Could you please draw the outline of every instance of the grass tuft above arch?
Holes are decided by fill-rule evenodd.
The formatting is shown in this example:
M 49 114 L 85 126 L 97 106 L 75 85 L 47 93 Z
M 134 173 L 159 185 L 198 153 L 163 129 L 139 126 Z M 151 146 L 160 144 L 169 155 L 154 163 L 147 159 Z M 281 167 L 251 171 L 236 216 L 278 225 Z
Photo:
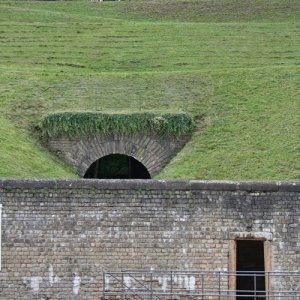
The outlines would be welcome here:
M 121 134 L 133 134 L 137 133 L 150 134 L 156 134 L 162 136 L 174 136 L 178 137 L 192 131 L 195 125 L 193 118 L 188 113 L 166 113 L 146 112 L 124 113 L 113 113 L 115 114 L 96 112 L 62 112 L 48 115 L 43 118 L 39 126 L 43 137 L 50 138 L 65 135 L 71 137 L 82 137 L 94 134 L 105 136 L 118 133 Z

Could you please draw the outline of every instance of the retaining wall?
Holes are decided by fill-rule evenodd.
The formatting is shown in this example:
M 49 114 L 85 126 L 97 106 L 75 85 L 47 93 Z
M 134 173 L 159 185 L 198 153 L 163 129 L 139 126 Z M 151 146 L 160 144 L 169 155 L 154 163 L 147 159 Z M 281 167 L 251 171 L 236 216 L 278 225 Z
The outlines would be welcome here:
M 230 246 L 235 237 L 261 238 L 269 242 L 270 250 L 270 269 L 274 271 L 299 271 L 300 261 L 300 182 L 227 182 L 183 181 L 127 180 L 0 180 L 0 204 L 2 204 L 2 264 L 0 274 L 0 299 L 101 299 L 102 270 L 141 269 L 157 269 L 228 270 L 230 266 Z

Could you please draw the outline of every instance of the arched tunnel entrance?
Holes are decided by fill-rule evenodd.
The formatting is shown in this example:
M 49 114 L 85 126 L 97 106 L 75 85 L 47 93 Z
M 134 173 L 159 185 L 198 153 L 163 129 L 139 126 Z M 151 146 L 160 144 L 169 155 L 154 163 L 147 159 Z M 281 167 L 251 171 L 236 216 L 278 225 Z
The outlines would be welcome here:
M 85 173 L 84 178 L 113 179 L 150 179 L 151 177 L 148 171 L 144 165 L 135 159 L 133 157 L 121 154 L 112 154 L 103 157 L 94 162 Z

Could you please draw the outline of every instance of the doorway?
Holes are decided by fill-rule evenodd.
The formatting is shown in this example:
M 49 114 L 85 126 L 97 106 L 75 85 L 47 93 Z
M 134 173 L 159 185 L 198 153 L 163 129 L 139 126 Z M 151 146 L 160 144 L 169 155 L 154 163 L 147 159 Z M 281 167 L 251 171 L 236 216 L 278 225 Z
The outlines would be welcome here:
M 236 280 L 237 300 L 249 300 L 260 299 L 265 296 L 266 292 L 265 267 L 265 257 L 264 240 L 236 240 Z
M 133 157 L 121 154 L 112 154 L 103 157 L 94 162 L 85 173 L 84 178 L 97 179 L 95 178 L 102 179 L 150 179 L 151 177 L 146 167 L 141 163 L 135 159 Z

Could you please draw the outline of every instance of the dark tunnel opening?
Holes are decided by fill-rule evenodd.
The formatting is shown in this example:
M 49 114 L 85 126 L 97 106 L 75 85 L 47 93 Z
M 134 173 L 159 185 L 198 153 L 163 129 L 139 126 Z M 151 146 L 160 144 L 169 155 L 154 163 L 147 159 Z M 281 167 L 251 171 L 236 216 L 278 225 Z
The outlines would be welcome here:
M 85 173 L 84 178 L 105 179 L 150 179 L 151 177 L 146 167 L 141 163 L 134 158 L 133 157 L 121 154 L 112 154 L 103 157 L 94 162 Z

